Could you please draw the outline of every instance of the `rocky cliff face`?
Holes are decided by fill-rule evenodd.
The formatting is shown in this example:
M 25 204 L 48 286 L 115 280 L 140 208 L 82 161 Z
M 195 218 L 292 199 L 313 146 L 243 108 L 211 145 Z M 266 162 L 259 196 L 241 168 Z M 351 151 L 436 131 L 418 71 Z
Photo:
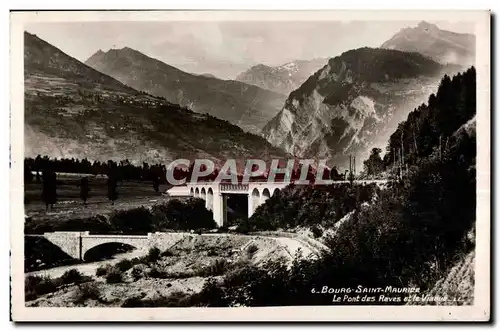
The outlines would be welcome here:
M 389 135 L 414 107 L 426 100 L 430 94 L 436 91 L 441 77 L 445 72 L 459 70 L 454 67 L 445 67 L 420 54 L 383 49 L 361 48 L 346 52 L 337 57 L 330 59 L 327 65 L 318 71 L 296 90 L 291 93 L 282 110 L 263 128 L 263 136 L 270 142 L 299 157 L 329 159 L 329 163 L 341 166 L 348 164 L 350 154 L 357 155 L 358 169 L 371 147 L 385 143 Z
M 272 67 L 260 64 L 254 66 L 237 76 L 235 80 L 254 85 L 286 95 L 297 88 L 311 75 L 326 64 L 329 59 L 323 58 L 319 58 L 308 61 L 302 60 L 295 61 L 276 67 Z
M 206 113 L 237 125 L 248 132 L 259 133 L 262 128 L 280 109 L 287 96 L 237 81 L 216 79 L 213 75 L 195 75 L 180 70 L 131 48 L 126 47 L 121 49 L 112 49 L 106 52 L 99 51 L 90 57 L 85 63 L 91 67 L 102 72 L 135 89 L 166 98 L 169 101 L 187 108 L 199 113 Z
M 467 66 L 474 65 L 475 61 L 475 47 L 476 39 L 474 35 L 457 33 L 439 29 L 438 26 L 423 21 L 416 27 L 403 29 L 396 34 L 389 40 L 382 44 L 380 48 L 392 49 L 411 52 L 418 52 L 433 59 L 438 62 L 444 64 L 452 63 Z

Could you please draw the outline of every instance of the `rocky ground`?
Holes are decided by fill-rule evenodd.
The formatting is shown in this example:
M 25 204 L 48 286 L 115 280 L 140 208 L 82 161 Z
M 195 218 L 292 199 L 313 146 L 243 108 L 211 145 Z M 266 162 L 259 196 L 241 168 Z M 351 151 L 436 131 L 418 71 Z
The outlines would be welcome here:
M 26 301 L 26 306 L 61 307 L 84 306 L 118 306 L 127 305 L 130 301 L 147 302 L 154 300 L 168 300 L 164 298 L 187 295 L 200 292 L 208 277 L 221 277 L 226 273 L 246 264 L 261 264 L 268 260 L 283 257 L 291 261 L 299 248 L 306 255 L 311 252 L 311 248 L 299 241 L 292 238 L 287 238 L 230 234 L 208 234 L 204 235 L 186 234 L 185 238 L 166 251 L 155 262 L 147 262 L 143 259 L 130 259 L 133 255 L 137 258 L 140 254 L 136 251 L 107 261 L 49 269 L 30 274 L 54 279 L 75 268 L 85 276 L 90 276 L 86 282 L 65 284 L 59 286 L 51 292 Z M 121 280 L 110 282 L 107 276 L 113 268 L 121 268 Z M 134 262 L 124 267 L 122 261 L 125 256 Z M 108 274 L 101 274 L 105 268 Z

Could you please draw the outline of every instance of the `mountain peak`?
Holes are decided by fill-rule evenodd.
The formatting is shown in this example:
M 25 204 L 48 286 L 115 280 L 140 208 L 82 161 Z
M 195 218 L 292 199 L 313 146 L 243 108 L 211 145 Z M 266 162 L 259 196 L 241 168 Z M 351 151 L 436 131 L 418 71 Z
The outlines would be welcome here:
M 409 27 L 401 30 L 388 40 L 381 45 L 381 48 L 391 49 L 409 52 L 418 52 L 443 64 L 460 64 L 466 66 L 474 64 L 475 60 L 475 36 L 471 34 L 458 33 L 440 29 L 437 25 L 422 20 L 416 27 Z
M 249 84 L 250 84 L 282 94 L 287 95 L 292 91 L 299 87 L 308 77 L 327 63 L 327 59 L 323 58 L 324 59 L 317 58 L 319 59 L 307 60 L 297 60 L 285 63 L 285 64 L 273 67 L 262 64 L 255 65 L 250 68 L 236 77 L 236 80 Z
M 425 21 L 422 21 L 418 24 L 417 29 L 419 29 L 427 31 L 432 31 L 439 30 L 438 26 Z
M 260 64 L 261 63 L 257 64 L 251 67 L 249 70 L 267 70 L 271 68 L 272 67 L 266 66 L 268 65 Z
M 278 112 L 287 97 L 277 93 L 239 82 L 222 80 L 215 77 L 188 73 L 134 49 L 127 47 L 111 50 L 101 56 L 97 55 L 88 59 L 85 63 L 91 67 L 115 78 L 125 84 L 137 90 L 163 97 L 172 102 L 200 113 L 206 113 L 238 125 L 248 131 L 259 133 L 263 126 Z

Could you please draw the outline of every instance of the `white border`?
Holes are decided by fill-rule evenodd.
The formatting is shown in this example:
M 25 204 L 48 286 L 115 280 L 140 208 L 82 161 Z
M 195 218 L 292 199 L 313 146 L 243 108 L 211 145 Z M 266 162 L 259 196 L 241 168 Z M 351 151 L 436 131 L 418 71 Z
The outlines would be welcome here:
M 486 11 L 448 11 L 288 11 L 275 12 L 251 11 L 218 11 L 125 12 L 36 12 L 11 14 L 11 112 L 12 120 L 11 142 L 12 146 L 11 199 L 12 299 L 14 321 L 117 321 L 316 321 L 443 321 L 447 320 L 474 321 L 488 320 L 490 313 L 490 137 L 490 13 Z M 22 180 L 24 102 L 23 97 L 23 27 L 26 22 L 41 21 L 76 21 L 113 20 L 139 20 L 143 21 L 160 20 L 278 20 L 286 21 L 313 20 L 459 20 L 476 22 L 477 51 L 476 55 L 478 91 L 477 98 L 477 133 L 478 143 L 477 174 L 478 200 L 477 217 L 475 305 L 466 307 L 403 306 L 393 307 L 371 306 L 355 307 L 349 306 L 238 308 L 76 308 L 29 308 L 24 306 L 23 220 L 24 216 Z

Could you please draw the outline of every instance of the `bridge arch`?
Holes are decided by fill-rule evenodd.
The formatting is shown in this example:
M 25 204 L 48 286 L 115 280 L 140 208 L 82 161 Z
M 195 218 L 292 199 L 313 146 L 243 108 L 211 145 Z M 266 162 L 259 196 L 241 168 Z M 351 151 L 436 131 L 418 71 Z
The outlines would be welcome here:
M 206 198 L 206 208 L 209 210 L 213 210 L 213 191 L 211 187 L 209 187 L 207 191 Z
M 195 190 L 194 196 L 197 197 L 201 196 L 200 195 L 200 192 L 198 186 Z
M 82 251 L 82 259 L 88 262 L 95 261 L 99 261 L 104 259 L 108 259 L 112 257 L 117 254 L 129 252 L 138 248 L 135 246 L 117 241 L 115 242 L 108 242 L 102 243 L 87 249 L 86 251 Z
M 262 192 L 261 201 L 263 203 L 268 199 L 272 196 L 271 195 L 270 192 L 268 188 L 264 188 Z
M 145 249 L 149 248 L 149 239 L 148 235 L 81 235 L 81 247 L 80 256 L 84 259 L 88 251 L 100 246 L 105 245 L 128 247 L 131 247 L 137 249 Z
M 251 193 L 249 197 L 249 201 L 248 208 L 249 217 L 251 217 L 257 208 L 260 204 L 261 195 L 258 189 L 259 188 L 254 188 Z
M 275 196 L 276 194 L 280 194 L 281 192 L 280 188 L 275 188 L 273 191 L 271 196 Z
M 200 197 L 204 200 L 206 200 L 206 192 L 205 187 L 202 187 L 201 191 L 200 192 Z
M 194 190 L 192 186 L 190 189 L 190 196 L 194 196 Z

